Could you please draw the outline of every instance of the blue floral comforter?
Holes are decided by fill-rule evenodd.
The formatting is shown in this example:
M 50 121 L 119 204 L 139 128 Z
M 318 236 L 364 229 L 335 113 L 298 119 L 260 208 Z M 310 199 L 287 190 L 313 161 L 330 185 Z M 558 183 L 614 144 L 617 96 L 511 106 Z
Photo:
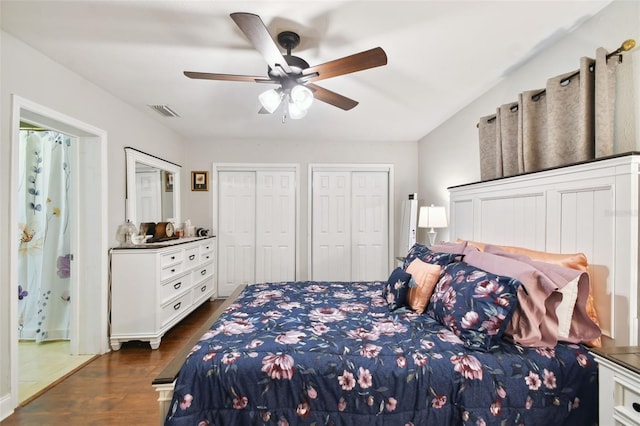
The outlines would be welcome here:
M 326 282 L 263 283 L 249 286 L 202 337 L 187 357 L 177 379 L 173 399 L 165 421 L 167 425 L 541 425 L 588 425 L 597 423 L 598 391 L 596 363 L 583 346 L 562 343 L 554 348 L 524 348 L 504 341 L 497 350 L 478 352 L 466 349 L 454 334 L 430 316 L 402 309 L 391 312 L 381 293 L 383 282 L 332 283 Z

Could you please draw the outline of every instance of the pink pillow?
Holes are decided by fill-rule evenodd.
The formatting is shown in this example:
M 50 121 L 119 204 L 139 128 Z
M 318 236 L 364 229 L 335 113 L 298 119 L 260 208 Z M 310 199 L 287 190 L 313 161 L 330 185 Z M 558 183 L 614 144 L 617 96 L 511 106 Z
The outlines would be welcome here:
M 524 255 L 535 261 L 545 262 L 589 273 L 589 266 L 586 256 L 582 253 L 574 253 L 566 254 L 546 252 L 513 246 L 498 246 L 475 241 L 469 241 L 458 239 L 457 243 L 467 242 L 466 252 L 473 247 L 486 252 L 502 255 L 506 252 L 516 255 Z M 585 304 L 586 313 L 589 318 L 599 328 L 600 322 L 595 306 L 595 301 L 593 285 L 588 285 L 589 290 Z M 598 348 L 602 346 L 602 341 L 600 336 L 586 342 L 587 345 Z M 581 297 L 577 297 L 577 301 L 581 307 Z M 578 313 L 581 317 L 582 312 Z
M 415 312 L 419 314 L 423 313 L 427 305 L 440 276 L 441 266 L 424 262 L 419 259 L 415 259 L 407 267 L 406 272 L 412 275 L 409 286 L 409 290 L 407 296 L 407 303 Z
M 528 256 L 506 252 L 494 247 L 489 254 L 490 245 L 486 245 L 485 252 L 469 252 L 465 257 L 465 261 L 478 267 L 498 274 L 510 276 L 519 280 L 522 284 L 518 291 L 519 305 L 505 333 L 512 336 L 515 341 L 525 346 L 554 346 L 559 341 L 575 343 L 588 342 L 601 336 L 599 328 L 589 317 L 585 308 L 589 290 L 589 280 L 586 272 L 550 263 L 531 260 Z
M 467 246 L 467 241 L 460 242 L 453 243 L 449 242 L 443 242 L 429 246 L 430 250 L 435 252 L 448 253 L 459 254 L 463 254 Z

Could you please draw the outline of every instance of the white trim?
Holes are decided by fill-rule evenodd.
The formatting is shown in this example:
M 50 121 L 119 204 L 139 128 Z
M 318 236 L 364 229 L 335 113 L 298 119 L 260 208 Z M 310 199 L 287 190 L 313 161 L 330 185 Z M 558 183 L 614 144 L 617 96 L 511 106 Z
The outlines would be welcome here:
M 10 415 L 14 412 L 14 407 L 15 407 L 12 402 L 12 395 L 13 394 L 9 393 L 0 398 L 0 420 L 4 419 Z
M 173 205 L 173 215 L 174 223 L 178 224 L 181 223 L 181 213 L 180 209 L 181 205 L 181 166 L 159 158 L 130 147 L 125 147 L 126 159 L 126 195 L 125 202 L 126 218 L 137 226 L 141 225 L 136 220 L 136 194 L 135 190 L 136 174 L 135 164 L 136 162 L 148 165 L 174 174 Z
M 10 210 L 9 215 L 10 224 L 9 241 L 18 241 L 17 211 L 16 207 L 18 182 L 19 130 L 21 119 L 77 137 L 81 140 L 98 142 L 98 151 L 94 157 L 99 161 L 98 182 L 92 182 L 93 187 L 98 186 L 99 192 L 94 192 L 94 199 L 98 199 L 100 204 L 95 210 L 95 214 L 91 219 L 93 226 L 90 233 L 77 228 L 75 233 L 79 238 L 78 248 L 93 247 L 92 252 L 87 254 L 87 258 L 92 257 L 92 268 L 84 272 L 85 276 L 98 285 L 97 291 L 88 296 L 98 304 L 98 318 L 91 322 L 92 329 L 84 331 L 98 336 L 92 345 L 90 353 L 102 354 L 109 351 L 108 338 L 108 258 L 108 199 L 107 132 L 14 94 L 12 98 L 11 139 Z M 17 319 L 18 313 L 17 298 L 10 298 L 9 306 L 10 310 L 11 384 L 10 413 L 18 404 L 18 337 L 17 333 L 18 327 Z M 72 310 L 71 329 L 72 340 L 79 341 L 82 325 L 79 319 L 89 312 L 96 312 L 96 306 L 84 306 L 81 302 L 83 293 L 80 276 L 72 289 L 72 296 L 77 298 L 77 308 Z M 18 248 L 17 244 L 11 244 L 9 252 L 9 285 L 12 289 L 17 281 L 17 270 Z M 4 418 L 6 401 L 2 399 L 0 418 Z M 86 352 L 76 346 L 75 351 Z M 77 258 L 81 258 L 81 253 L 76 253 Z M 75 184 L 80 180 L 76 177 Z

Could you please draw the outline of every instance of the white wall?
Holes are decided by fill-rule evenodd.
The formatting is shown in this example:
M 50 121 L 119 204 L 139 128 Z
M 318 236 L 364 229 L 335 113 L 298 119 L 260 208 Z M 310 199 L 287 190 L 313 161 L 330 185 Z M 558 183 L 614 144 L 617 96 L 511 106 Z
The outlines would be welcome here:
M 125 158 L 124 147 L 129 146 L 182 163 L 184 159 L 183 141 L 181 137 L 131 106 L 123 102 L 76 74 L 61 66 L 5 32 L 0 32 L 0 62 L 0 171 L 2 178 L 0 182 L 0 235 L 10 235 L 9 219 L 12 206 L 10 198 L 11 130 L 11 95 L 16 95 L 106 131 L 108 135 L 109 196 L 108 229 L 111 245 L 115 245 L 115 235 L 117 227 L 125 219 Z M 16 289 L 10 285 L 8 260 L 11 242 L 6 237 L 0 239 L 0 408 L 6 409 L 5 403 L 10 393 L 9 371 L 15 367 L 10 365 L 9 297 L 16 297 Z M 0 411 L 0 419 L 6 413 Z
M 448 206 L 448 187 L 479 181 L 480 175 L 477 123 L 480 117 L 494 113 L 497 106 L 517 99 L 517 95 L 524 90 L 544 88 L 547 78 L 577 69 L 580 56 L 594 57 L 597 47 L 604 47 L 611 51 L 616 49 L 624 40 L 632 38 L 640 43 L 640 1 L 617 1 L 612 3 L 597 15 L 584 23 L 555 44 L 544 50 L 519 68 L 512 71 L 487 92 L 419 141 L 419 196 Z M 624 66 L 633 67 L 633 77 L 628 89 L 634 93 L 635 105 L 631 106 L 632 111 L 624 111 L 626 123 L 625 142 L 626 148 L 640 149 L 638 134 L 640 119 L 640 46 L 633 51 L 625 53 Z M 450 238 L 447 231 L 438 233 L 444 239 Z
M 298 142 L 256 141 L 235 141 L 193 141 L 189 144 L 191 152 L 186 160 L 183 168 L 190 178 L 190 170 L 211 170 L 213 162 L 218 163 L 294 163 L 300 166 L 300 236 L 299 259 L 300 269 L 297 277 L 305 280 L 308 276 L 307 266 L 308 262 L 307 248 L 308 244 L 307 226 L 308 204 L 308 164 L 313 163 L 375 163 L 394 164 L 394 185 L 395 247 L 398 247 L 400 209 L 402 200 L 406 198 L 408 194 L 417 190 L 417 142 L 397 143 L 361 143 L 333 141 L 316 142 L 308 140 Z M 208 228 L 212 227 L 213 207 L 212 192 L 191 192 L 189 189 L 183 198 L 188 211 L 183 214 L 183 218 L 191 220 L 194 225 Z

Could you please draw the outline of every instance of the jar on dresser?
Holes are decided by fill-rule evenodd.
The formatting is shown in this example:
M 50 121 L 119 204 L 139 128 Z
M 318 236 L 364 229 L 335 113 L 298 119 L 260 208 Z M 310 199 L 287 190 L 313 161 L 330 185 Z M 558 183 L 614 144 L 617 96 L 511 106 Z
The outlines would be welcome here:
M 160 243 L 143 244 L 131 247 L 123 247 L 113 248 L 110 253 L 110 343 L 113 350 L 119 350 L 123 342 L 134 340 L 149 341 L 151 349 L 157 349 L 163 336 L 168 330 L 205 301 L 216 297 L 214 254 L 215 237 L 173 239 L 172 240 Z

